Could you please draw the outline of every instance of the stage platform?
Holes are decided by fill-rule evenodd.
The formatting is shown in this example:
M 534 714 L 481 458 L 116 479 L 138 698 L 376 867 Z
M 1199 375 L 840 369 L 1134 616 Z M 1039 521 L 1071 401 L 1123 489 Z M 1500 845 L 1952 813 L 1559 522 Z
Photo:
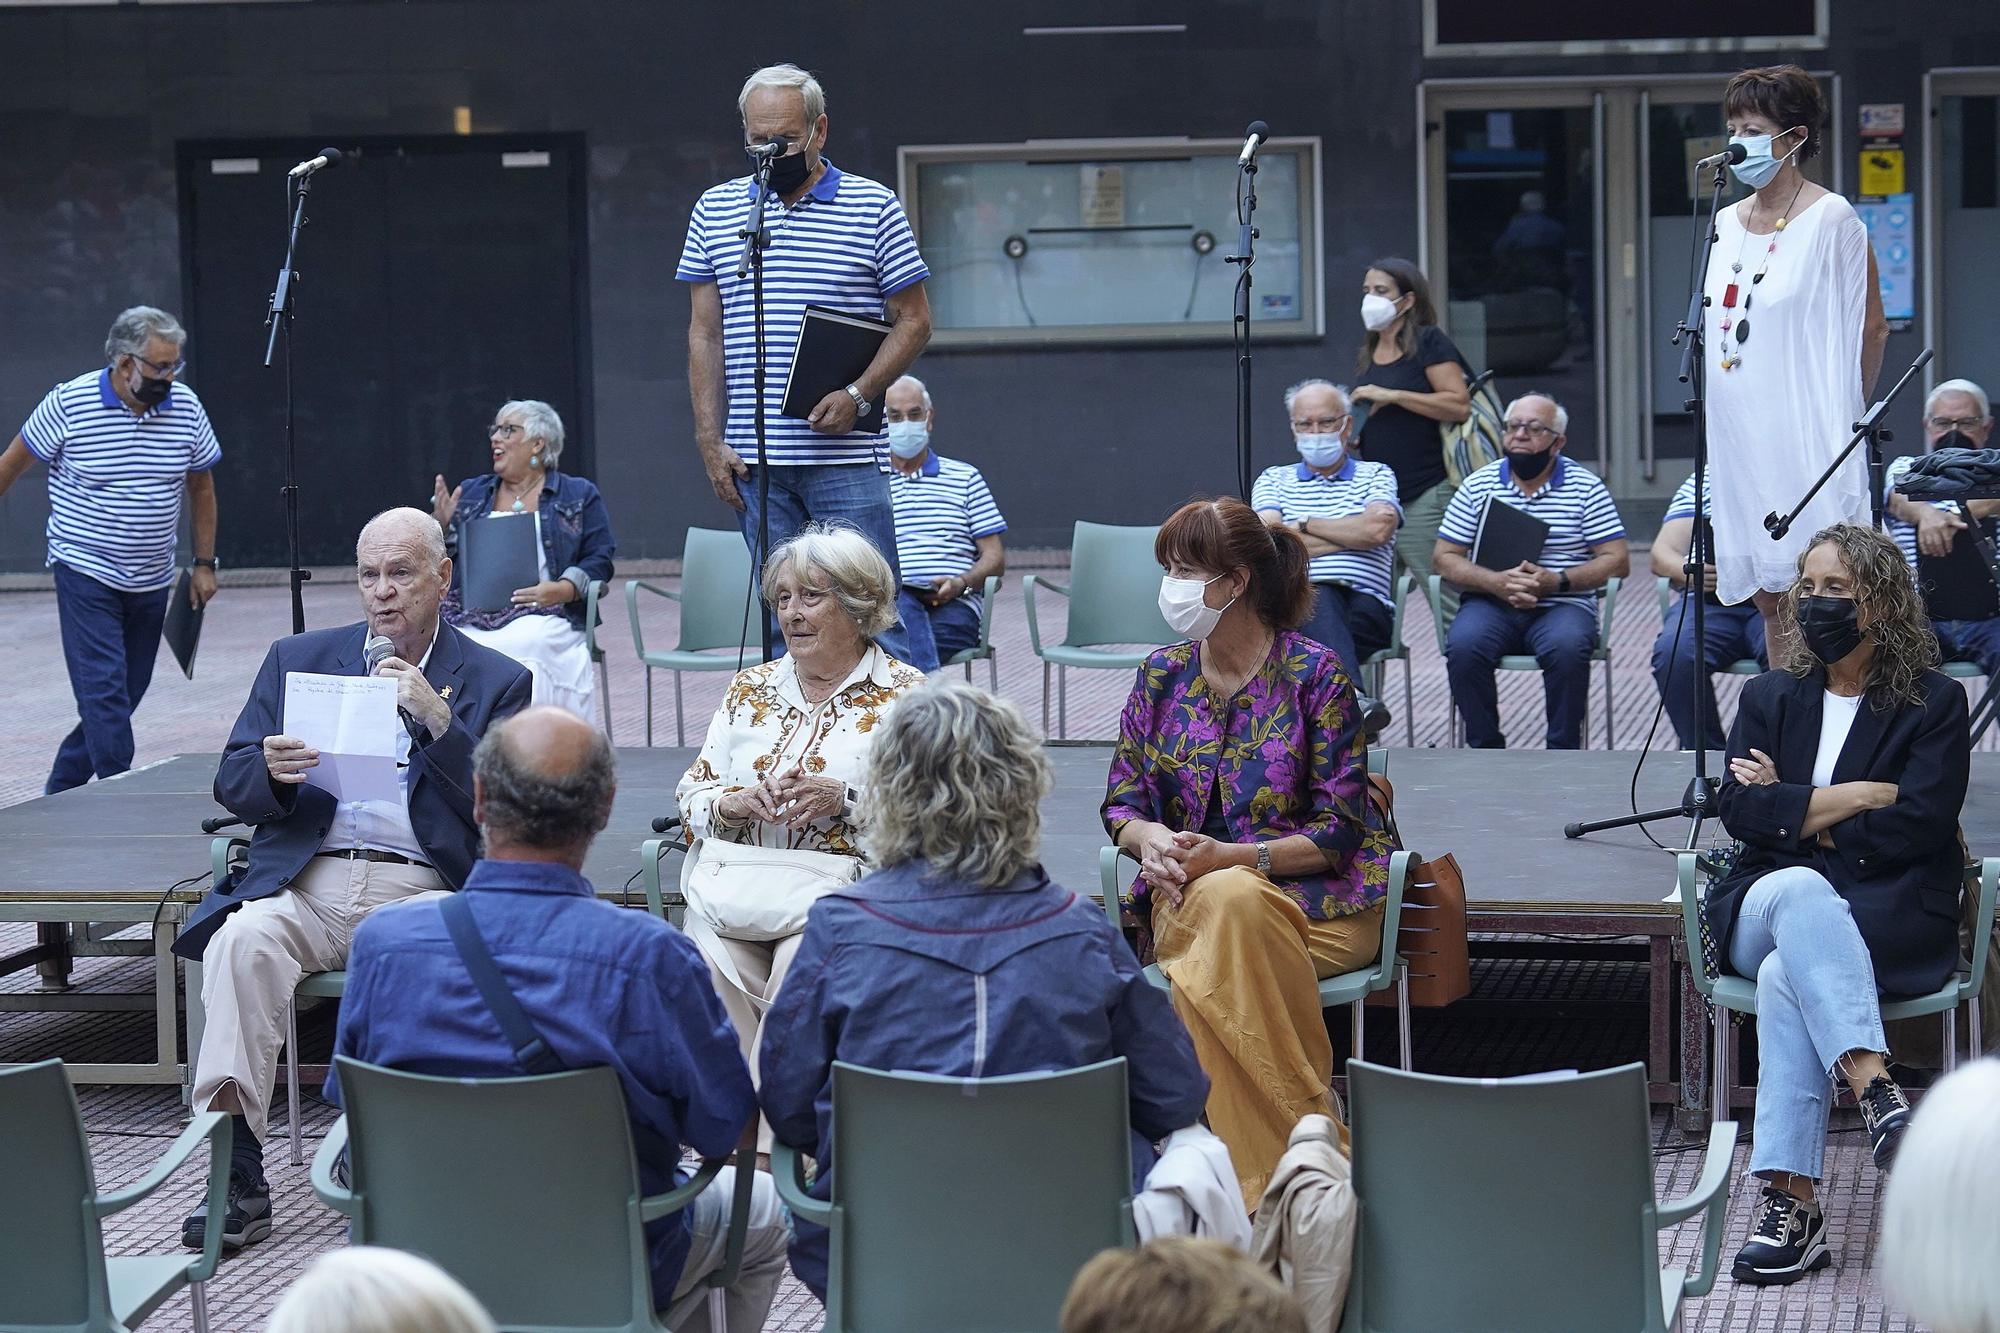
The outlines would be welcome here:
M 1641 950 L 1649 966 L 1649 1066 L 1654 1100 L 1676 1103 L 1690 1123 L 1705 1107 L 1706 1033 L 1699 1007 L 1677 993 L 1682 952 L 1672 857 L 1633 827 L 1569 841 L 1564 824 L 1625 813 L 1636 752 L 1389 750 L 1387 772 L 1396 789 L 1398 824 L 1412 848 L 1428 856 L 1453 852 L 1465 874 L 1472 931 L 1494 937 L 1478 947 L 1510 957 L 1601 956 L 1607 948 Z M 215 755 L 180 755 L 106 782 L 0 809 L 0 921 L 42 923 L 39 943 L 0 960 L 0 974 L 35 965 L 46 983 L 42 991 L 0 995 L 0 1009 L 151 1009 L 155 1020 L 155 1059 L 146 1065 L 76 1065 L 78 1082 L 183 1082 L 187 1071 L 177 1057 L 175 971 L 168 947 L 207 884 L 210 839 L 199 831 L 200 820 L 223 813 L 210 797 Z M 696 752 L 690 747 L 620 748 L 618 796 L 612 819 L 585 868 L 601 896 L 638 904 L 641 851 L 655 817 L 673 812 L 673 790 Z M 1053 744 L 1049 752 L 1058 780 L 1044 807 L 1043 860 L 1053 879 L 1092 896 L 1098 892 L 1098 850 L 1105 842 L 1097 814 L 1111 751 L 1104 744 Z M 108 995 L 64 992 L 70 954 L 149 954 L 154 961 L 152 994 Z M 2000 757 L 1977 753 L 1964 817 L 1968 842 L 1976 854 L 2000 849 Z M 1649 752 L 1637 794 L 1642 809 L 1676 802 L 1691 770 L 1686 755 Z M 1686 837 L 1686 822 L 1672 819 L 1652 826 L 1653 836 L 1670 848 Z M 144 926 L 148 937 L 105 939 Z M 1704 841 L 1723 837 L 1712 824 Z

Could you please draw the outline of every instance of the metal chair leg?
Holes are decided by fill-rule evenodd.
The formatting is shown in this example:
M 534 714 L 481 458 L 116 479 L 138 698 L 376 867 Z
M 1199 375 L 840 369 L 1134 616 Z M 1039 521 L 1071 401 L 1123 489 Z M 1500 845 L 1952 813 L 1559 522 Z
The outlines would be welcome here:
M 209 1325 L 205 1286 L 203 1281 L 190 1282 L 189 1289 L 192 1312 L 192 1324 L 194 1333 L 209 1333 Z
M 989 653 L 987 659 L 989 667 L 989 679 L 991 691 L 997 695 L 999 691 L 997 664 L 997 650 Z
M 1984 1048 L 1980 1002 L 1981 997 L 1975 994 L 1969 1001 L 1969 1020 L 1968 1025 L 1970 1049 L 1973 1059 L 1983 1058 Z
M 1720 1005 L 1714 1006 L 1711 1105 L 1711 1123 L 1720 1123 L 1728 1119 L 1730 1114 L 1731 1076 L 1729 1053 L 1730 1024 L 1728 1011 Z
M 649 665 L 644 668 L 645 688 L 646 745 L 650 748 L 653 744 L 653 706 L 652 669 Z
M 286 1014 L 286 1054 L 287 1100 L 289 1116 L 289 1133 L 292 1165 L 303 1165 L 302 1138 L 300 1122 L 301 1108 L 297 1026 L 297 1003 L 294 997 L 288 1004 Z
M 709 1328 L 720 1333 L 727 1333 L 727 1320 L 726 1293 L 722 1287 L 711 1287 L 706 1297 Z
M 612 706 L 610 697 L 608 663 L 601 660 L 597 664 L 599 676 L 599 690 L 602 706 L 604 726 L 607 742 L 613 742 Z
M 1606 723 L 1606 745 L 1607 751 L 1615 749 L 1615 727 L 1616 723 L 1614 685 L 1614 675 L 1611 662 L 1607 659 L 1605 663 Z
M 685 746 L 682 672 L 674 671 L 677 746 Z
M 1414 749 L 1414 728 L 1413 685 L 1412 680 L 1413 666 L 1410 658 L 1406 657 L 1402 659 L 1405 670 L 1405 699 L 1404 714 L 1406 726 L 1406 746 Z
M 1066 665 L 1057 665 L 1058 716 L 1058 739 L 1066 739 Z
M 1956 1044 L 1957 1018 L 1957 1008 L 1954 1006 L 1943 1011 L 1943 1056 L 1944 1070 L 1948 1074 L 1956 1070 L 1958 1063 Z
M 1413 1070 L 1409 970 L 1407 961 L 1399 959 L 1396 971 L 1400 1066 L 1406 1073 Z
M 1045 737 L 1050 733 L 1050 711 L 1049 707 L 1051 691 L 1050 664 L 1044 658 L 1042 672 L 1042 729 Z
M 1355 1001 L 1350 1005 L 1351 1015 L 1351 1058 L 1358 1059 L 1365 1058 L 1365 999 Z

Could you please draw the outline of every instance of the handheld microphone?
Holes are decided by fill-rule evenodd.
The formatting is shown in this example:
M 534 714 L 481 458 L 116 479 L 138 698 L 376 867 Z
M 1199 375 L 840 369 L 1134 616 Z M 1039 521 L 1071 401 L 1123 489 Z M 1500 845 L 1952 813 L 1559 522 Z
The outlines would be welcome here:
M 336 148 L 328 147 L 321 150 L 320 154 L 295 166 L 288 174 L 291 178 L 298 178 L 310 175 L 322 169 L 336 167 L 342 160 L 344 155 Z
M 1747 158 L 1747 150 L 1739 143 L 1731 143 L 1726 150 L 1701 159 L 1695 163 L 1694 170 L 1699 171 L 1719 166 L 1741 163 Z
M 784 155 L 789 150 L 790 142 L 786 137 L 779 136 L 765 143 L 749 147 L 745 149 L 752 158 L 761 162 Z
M 384 660 L 395 655 L 395 648 L 392 640 L 383 635 L 370 635 L 365 642 L 364 651 L 365 664 L 367 673 L 372 675 Z
M 1237 161 L 1238 167 L 1247 167 L 1255 156 L 1262 143 L 1269 135 L 1269 128 L 1266 122 L 1259 119 L 1250 123 L 1246 130 L 1246 139 Z

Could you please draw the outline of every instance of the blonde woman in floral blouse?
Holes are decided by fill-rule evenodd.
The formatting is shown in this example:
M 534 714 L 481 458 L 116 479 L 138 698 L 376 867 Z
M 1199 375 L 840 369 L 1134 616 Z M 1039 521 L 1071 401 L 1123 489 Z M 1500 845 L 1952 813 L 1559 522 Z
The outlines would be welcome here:
M 733 678 L 697 758 L 677 788 L 677 800 L 690 842 L 709 839 L 854 857 L 858 874 L 861 852 L 856 828 L 869 749 L 885 714 L 899 694 L 922 683 L 923 673 L 891 657 L 873 639 L 898 622 L 896 581 L 888 563 L 867 538 L 852 529 L 811 526 L 770 553 L 762 574 L 762 595 L 776 617 L 788 651 L 777 661 L 744 669 Z M 688 933 L 709 959 L 717 988 L 741 1040 L 746 1060 L 753 1059 L 762 1018 L 800 944 L 799 932 L 768 941 L 727 938 L 689 911 Z
M 1305 548 L 1295 533 L 1266 527 L 1243 501 L 1228 498 L 1185 505 L 1165 523 L 1155 544 L 1165 574 L 1160 601 L 1169 624 L 1190 638 L 1150 656 L 1124 709 L 1102 814 L 1108 833 L 1142 865 L 1132 889 L 1136 912 L 1150 916 L 1156 952 L 1211 1086 L 1206 1110 L 1211 1128 L 1228 1144 L 1248 1211 L 1253 1211 L 1298 1119 L 1311 1113 L 1338 1115 L 1331 1089 L 1332 1053 L 1318 998 L 1317 979 L 1361 967 L 1379 954 L 1391 843 L 1367 795 L 1365 746 L 1356 689 L 1330 649 L 1296 632 L 1312 607 Z

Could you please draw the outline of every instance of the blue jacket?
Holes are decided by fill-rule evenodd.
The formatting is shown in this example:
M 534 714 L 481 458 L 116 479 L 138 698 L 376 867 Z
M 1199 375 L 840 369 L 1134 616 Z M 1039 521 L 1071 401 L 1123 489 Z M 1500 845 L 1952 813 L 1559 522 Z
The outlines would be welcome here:
M 1188 1035 L 1164 992 L 1148 983 L 1131 951 L 1094 903 L 1050 882 L 1038 868 L 1001 889 L 977 889 L 934 877 L 923 863 L 908 863 L 866 876 L 849 889 L 815 902 L 794 962 L 765 1021 L 760 1051 L 761 1103 L 777 1140 L 811 1154 L 819 1168 L 811 1192 L 828 1199 L 832 1183 L 831 1066 L 837 1060 L 872 1067 L 970 1078 L 1069 1069 L 1120 1056 L 1127 1058 L 1136 1191 L 1155 1159 L 1151 1144 L 1198 1120 L 1210 1089 Z M 825 1229 L 796 1219 L 791 1261 L 795 1274 L 824 1299 L 828 1241 Z
M 273 783 L 261 754 L 263 737 L 281 733 L 287 672 L 363 675 L 365 622 L 279 639 L 268 651 L 225 748 L 214 784 L 214 800 L 254 827 L 247 868 L 239 880 L 215 888 L 202 901 L 173 946 L 179 956 L 198 960 L 227 914 L 243 904 L 284 891 L 320 849 L 336 810 L 335 798 L 319 787 Z M 472 815 L 472 753 L 487 727 L 529 705 L 532 679 L 523 666 L 442 624 L 424 675 L 451 706 L 452 723 L 442 736 L 412 743 L 408 777 L 408 806 L 413 831 L 440 876 L 453 889 L 463 884 L 477 852 L 478 832 Z
M 641 1187 L 650 1196 L 684 1183 L 680 1147 L 684 1142 L 706 1157 L 720 1157 L 734 1149 L 756 1109 L 756 1098 L 736 1035 L 696 948 L 678 931 L 655 917 L 597 900 L 587 879 L 564 865 L 481 860 L 463 886 L 480 934 L 529 1019 L 563 1064 L 572 1068 L 608 1066 L 618 1073 L 631 1121 L 658 1137 L 633 1136 Z M 452 943 L 435 900 L 370 915 L 353 937 L 335 1052 L 379 1066 L 446 1077 L 514 1077 L 524 1072 Z M 655 1305 L 667 1307 L 689 1249 L 689 1213 L 685 1210 L 646 1226 Z M 339 1104 L 337 1073 L 329 1072 L 325 1094 Z
M 591 481 L 552 469 L 546 473 L 542 499 L 538 509 L 542 516 L 540 532 L 545 559 L 552 579 L 568 578 L 578 588 L 579 598 L 559 608 L 579 630 L 583 627 L 589 582 L 609 580 L 614 572 L 615 541 L 603 496 Z M 500 480 L 496 475 L 490 472 L 461 481 L 462 493 L 446 540 L 455 557 L 460 548 L 464 525 L 491 515 Z M 493 629 L 514 617 L 514 612 L 486 613 L 464 611 L 460 568 L 455 559 L 452 585 L 443 607 L 448 623 Z

